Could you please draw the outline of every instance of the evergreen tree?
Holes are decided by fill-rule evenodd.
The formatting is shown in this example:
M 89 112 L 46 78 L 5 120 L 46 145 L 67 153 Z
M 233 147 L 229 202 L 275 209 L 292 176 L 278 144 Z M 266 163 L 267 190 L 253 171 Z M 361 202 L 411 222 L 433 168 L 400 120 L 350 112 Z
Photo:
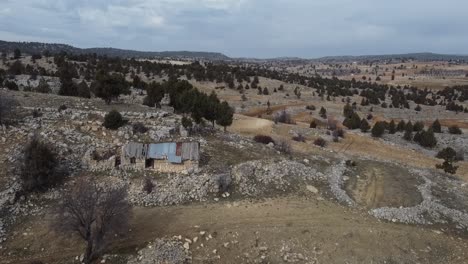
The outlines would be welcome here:
M 323 107 L 322 106 L 319 112 L 319 114 L 322 118 L 326 119 L 327 117 L 327 112 L 325 108 Z
M 50 93 L 51 91 L 51 89 L 47 82 L 44 78 L 41 78 L 39 81 L 39 83 L 35 90 L 36 92 L 43 93 Z
M 442 130 L 441 125 L 438 119 L 436 119 L 431 126 L 432 130 L 436 133 L 442 133 Z
M 424 123 L 420 121 L 418 121 L 414 124 L 413 129 L 413 131 L 416 132 L 422 131 L 424 128 Z
M 234 111 L 225 100 L 218 106 L 218 110 L 216 122 L 217 124 L 224 127 L 224 131 L 226 131 L 226 127 L 231 125 L 233 121 L 233 117 Z
M 360 128 L 361 123 L 361 119 L 358 114 L 353 111 L 351 114 L 352 115 L 348 117 L 344 120 L 343 125 L 350 129 L 356 129 Z
M 344 107 L 343 112 L 343 116 L 346 118 L 351 117 L 351 116 L 354 112 L 354 111 L 350 104 L 349 103 L 345 103 L 347 104 Z
M 118 74 L 113 74 L 109 75 L 104 72 L 99 72 L 96 78 L 96 84 L 94 93 L 98 97 L 104 100 L 106 104 L 110 104 L 112 100 L 116 100 L 122 94 L 130 94 L 129 86 L 122 75 Z
M 361 121 L 360 126 L 361 131 L 365 133 L 369 131 L 370 127 L 370 126 L 368 122 L 364 117 Z
M 21 53 L 20 49 L 16 48 L 14 51 L 14 59 L 20 59 L 22 54 Z
M 84 98 L 91 98 L 91 94 L 90 89 L 87 83 L 84 80 L 78 84 L 77 89 L 77 96 Z
M 385 130 L 385 123 L 380 121 L 379 121 L 375 123 L 371 131 L 373 137 L 380 137 L 384 134 Z

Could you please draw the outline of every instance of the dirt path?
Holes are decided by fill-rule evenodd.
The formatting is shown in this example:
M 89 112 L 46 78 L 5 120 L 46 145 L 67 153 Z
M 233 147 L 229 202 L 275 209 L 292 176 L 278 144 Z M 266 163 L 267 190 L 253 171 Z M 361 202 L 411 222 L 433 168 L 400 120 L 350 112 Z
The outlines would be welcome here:
M 272 263 L 282 263 L 284 258 L 302 257 L 313 263 L 468 263 L 468 241 L 455 238 L 427 228 L 380 222 L 361 211 L 355 211 L 327 201 L 319 201 L 314 198 L 290 197 L 257 202 L 227 202 L 204 205 L 181 206 L 162 208 L 135 208 L 133 217 L 131 234 L 128 238 L 114 245 L 113 251 L 135 253 L 135 249 L 158 237 L 181 235 L 184 239 L 198 237 L 198 241 L 191 246 L 195 263 L 250 263 L 264 259 Z M 18 256 L 0 257 L 0 263 L 27 263 L 34 259 L 44 260 L 48 263 L 67 263 L 80 254 L 80 249 L 73 239 L 58 237 L 48 229 L 49 218 L 35 218 L 17 229 L 17 237 L 4 244 L 8 248 L 2 253 L 13 252 Z M 21 234 L 20 230 L 32 225 L 28 235 Z M 200 235 L 200 231 L 207 231 L 204 236 Z M 301 260 L 297 263 L 307 263 Z

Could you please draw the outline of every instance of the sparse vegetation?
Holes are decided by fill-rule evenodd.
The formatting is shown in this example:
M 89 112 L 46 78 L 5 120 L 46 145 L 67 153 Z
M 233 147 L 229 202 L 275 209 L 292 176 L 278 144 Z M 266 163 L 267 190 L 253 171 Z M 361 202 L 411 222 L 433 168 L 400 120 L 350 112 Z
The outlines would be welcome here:
M 450 126 L 448 130 L 450 134 L 462 134 L 462 131 L 458 126 L 454 125 L 452 126 Z

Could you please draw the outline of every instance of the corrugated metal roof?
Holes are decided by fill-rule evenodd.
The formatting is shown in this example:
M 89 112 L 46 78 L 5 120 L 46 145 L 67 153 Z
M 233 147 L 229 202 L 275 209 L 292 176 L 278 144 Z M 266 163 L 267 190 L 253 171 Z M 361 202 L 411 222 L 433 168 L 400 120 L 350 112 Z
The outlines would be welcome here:
M 130 143 L 124 146 L 124 153 L 125 157 L 130 158 L 139 158 L 137 159 L 145 158 L 147 153 L 147 145 L 139 143 Z
M 180 163 L 184 160 L 199 160 L 199 142 L 186 142 L 182 143 L 168 142 L 166 143 L 143 144 L 139 143 L 130 143 L 124 146 L 124 153 L 125 157 L 130 158 L 134 157 L 137 158 L 166 159 L 173 163 Z

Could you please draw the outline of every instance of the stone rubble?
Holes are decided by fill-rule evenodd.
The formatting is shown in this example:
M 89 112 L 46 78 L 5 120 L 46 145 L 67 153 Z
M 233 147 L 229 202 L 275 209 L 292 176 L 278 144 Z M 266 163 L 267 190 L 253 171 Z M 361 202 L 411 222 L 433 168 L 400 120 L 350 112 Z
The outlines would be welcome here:
M 355 206 L 356 204 L 354 200 L 350 197 L 342 187 L 343 185 L 343 175 L 346 170 L 346 165 L 344 160 L 340 162 L 340 163 L 332 165 L 326 174 L 331 191 L 337 200 L 349 206 Z
M 157 264 L 161 263 L 170 264 L 185 264 L 192 263 L 191 258 L 191 254 L 190 250 L 184 247 L 184 243 L 175 239 L 156 239 L 155 241 L 143 249 L 139 251 L 137 256 L 130 259 L 126 264 Z
M 323 181 L 325 176 L 314 168 L 292 160 L 280 159 L 282 160 L 263 160 L 251 161 L 240 164 L 232 168 L 231 175 L 238 191 L 242 194 L 248 196 L 259 196 L 271 190 L 285 191 L 289 188 L 293 188 L 297 186 L 294 182 L 301 181 Z
M 468 213 L 463 212 L 455 209 L 449 208 L 436 199 L 431 192 L 431 188 L 436 184 L 430 179 L 431 173 L 425 170 L 421 170 L 413 169 L 411 173 L 421 176 L 424 181 L 422 185 L 418 186 L 418 189 L 422 195 L 423 201 L 418 205 L 412 207 L 398 208 L 392 208 L 386 207 L 374 209 L 369 211 L 370 214 L 378 218 L 394 222 L 399 222 L 411 224 L 423 224 L 446 223 L 448 220 L 456 224 L 458 229 L 464 229 L 468 228 Z

